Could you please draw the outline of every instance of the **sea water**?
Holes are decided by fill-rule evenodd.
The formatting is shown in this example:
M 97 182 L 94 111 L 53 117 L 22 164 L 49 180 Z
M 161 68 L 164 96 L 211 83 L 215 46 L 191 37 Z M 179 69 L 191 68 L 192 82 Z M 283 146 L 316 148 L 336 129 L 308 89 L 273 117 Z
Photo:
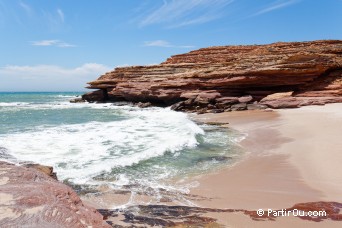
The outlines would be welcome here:
M 118 106 L 113 103 L 72 103 L 68 101 L 83 93 L 50 93 L 0 93 L 0 159 L 13 163 L 30 162 L 52 166 L 57 173 L 58 179 L 73 186 L 85 186 L 96 192 L 98 186 L 106 185 L 115 190 L 125 189 L 132 192 L 141 194 L 148 189 L 150 197 L 160 198 L 159 192 L 187 193 L 194 184 L 183 181 L 173 184 L 172 179 L 183 179 L 190 176 L 208 173 L 218 168 L 232 164 L 237 161 L 242 152 L 237 143 L 242 137 L 240 133 L 224 128 L 207 125 L 199 125 L 192 121 L 187 114 L 173 111 L 168 108 L 147 108 L 143 109 L 131 106 Z

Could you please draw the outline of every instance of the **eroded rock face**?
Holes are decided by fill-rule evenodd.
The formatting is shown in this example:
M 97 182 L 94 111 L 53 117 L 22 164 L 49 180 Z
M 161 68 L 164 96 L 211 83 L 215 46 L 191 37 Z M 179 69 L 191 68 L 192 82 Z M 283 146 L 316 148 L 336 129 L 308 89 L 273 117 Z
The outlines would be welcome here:
M 335 102 L 342 102 L 342 41 L 334 40 L 327 41 L 298 42 L 290 43 L 277 43 L 266 45 L 234 46 L 211 47 L 197 50 L 184 54 L 173 56 L 161 64 L 150 66 L 137 66 L 117 68 L 113 71 L 107 73 L 89 84 L 88 88 L 101 90 L 84 95 L 83 99 L 90 101 L 108 100 L 113 101 L 149 102 L 155 105 L 165 106 L 172 105 L 174 109 L 179 110 L 193 111 L 222 110 L 226 111 L 235 110 L 244 110 L 248 108 L 248 104 L 260 104 L 273 108 L 291 108 L 305 105 L 320 104 Z M 291 93 L 291 95 L 283 97 L 266 97 L 275 93 Z
M 80 199 L 72 189 L 49 176 L 53 172 L 47 167 L 35 165 L 31 168 L 21 166 L 17 166 L 4 162 L 0 162 L 0 227 L 79 227 L 111 227 L 103 221 L 103 216 L 93 208 L 85 206 Z

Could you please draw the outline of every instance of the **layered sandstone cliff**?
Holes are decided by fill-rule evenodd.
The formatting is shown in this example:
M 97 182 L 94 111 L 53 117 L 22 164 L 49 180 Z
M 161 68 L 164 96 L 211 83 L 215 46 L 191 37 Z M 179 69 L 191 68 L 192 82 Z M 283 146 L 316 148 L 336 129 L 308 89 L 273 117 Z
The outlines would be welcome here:
M 256 109 L 269 107 L 274 108 L 290 108 L 314 104 L 322 104 L 336 102 L 342 102 L 342 41 L 336 40 L 284 43 L 283 42 L 266 45 L 232 46 L 226 46 L 205 48 L 178 55 L 173 56 L 159 65 L 123 67 L 107 73 L 96 80 L 89 83 L 89 88 L 100 90 L 83 95 L 83 99 L 90 101 L 101 101 L 105 100 L 114 101 L 148 102 L 154 105 L 165 106 L 172 105 L 174 109 L 179 110 L 203 112 L 209 110 L 218 112 L 235 110 Z

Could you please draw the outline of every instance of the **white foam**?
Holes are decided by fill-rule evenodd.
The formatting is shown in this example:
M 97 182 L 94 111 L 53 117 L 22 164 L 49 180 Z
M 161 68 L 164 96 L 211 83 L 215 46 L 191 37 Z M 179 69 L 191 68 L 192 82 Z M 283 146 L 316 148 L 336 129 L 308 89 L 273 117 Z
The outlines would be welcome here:
M 82 108 L 95 109 L 104 109 L 125 110 L 139 110 L 140 108 L 129 106 L 116 106 L 115 104 L 107 103 L 90 103 L 86 102 L 82 103 L 70 103 L 69 99 L 66 100 L 62 99 L 64 100 L 50 102 L 40 103 L 17 102 L 0 102 L 0 107 L 10 107 L 18 109 L 27 110 L 39 110 L 56 109 L 78 109 Z M 149 109 L 144 109 L 147 110 L 153 110 L 157 108 L 151 108 Z
M 30 104 L 26 102 L 25 102 L 0 102 L 0 107 L 11 107 L 26 106 Z
M 17 158 L 26 161 L 31 161 L 55 167 L 60 179 L 65 179 L 70 178 L 73 182 L 81 184 L 90 181 L 91 178 L 103 172 L 109 172 L 112 168 L 117 167 L 129 166 L 151 158 L 163 155 L 167 151 L 174 153 L 186 147 L 194 147 L 197 145 L 196 134 L 204 134 L 204 131 L 189 119 L 186 114 L 172 111 L 167 109 L 160 109 L 156 108 L 143 110 L 130 107 L 119 107 L 130 119 L 110 122 L 92 122 L 70 125 L 62 125 L 55 127 L 51 127 L 41 126 L 30 132 L 17 133 L 5 135 L 0 139 L 0 146 L 9 148 L 9 152 Z M 96 104 L 89 107 L 98 106 L 95 108 L 104 108 L 105 105 L 109 108 L 119 108 L 107 104 Z
M 61 98 L 75 98 L 79 96 L 75 95 L 57 95 L 54 97 Z

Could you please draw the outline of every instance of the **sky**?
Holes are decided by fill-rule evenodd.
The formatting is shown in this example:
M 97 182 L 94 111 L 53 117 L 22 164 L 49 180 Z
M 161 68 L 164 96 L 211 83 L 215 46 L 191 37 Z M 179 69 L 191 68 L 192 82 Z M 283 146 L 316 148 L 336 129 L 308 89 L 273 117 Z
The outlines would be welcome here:
M 342 0 L 99 0 L 0 0 L 0 91 L 85 91 L 86 82 L 94 80 L 104 73 L 120 66 L 159 64 L 172 55 L 188 52 L 203 47 L 225 45 L 263 44 L 281 41 L 304 41 L 324 39 L 342 39 Z

